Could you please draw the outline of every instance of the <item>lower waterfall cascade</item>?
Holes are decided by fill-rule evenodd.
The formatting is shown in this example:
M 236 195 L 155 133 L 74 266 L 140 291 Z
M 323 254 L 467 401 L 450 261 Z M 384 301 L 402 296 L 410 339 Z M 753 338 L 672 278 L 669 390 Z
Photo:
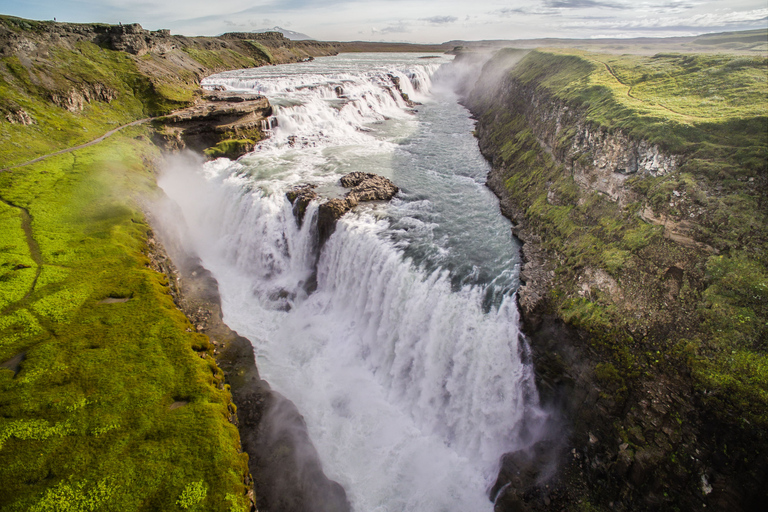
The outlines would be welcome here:
M 494 195 L 484 185 L 489 168 L 472 137 L 473 122 L 452 91 L 449 57 L 408 54 L 349 54 L 302 63 L 226 72 L 204 79 L 203 87 L 263 93 L 273 106 L 273 116 L 265 124 L 270 136 L 236 162 L 221 158 L 204 164 L 185 157 L 171 162 L 158 181 L 181 215 L 163 220 L 184 231 L 184 241 L 218 280 L 226 324 L 252 341 L 260 374 L 300 409 L 328 476 L 344 486 L 354 511 L 493 511 L 487 491 L 494 481 L 502 453 L 531 446 L 548 415 L 540 408 L 527 346 L 521 334 L 515 292 L 519 285 L 520 249 Z M 320 247 L 316 234 L 317 199 L 310 203 L 300 226 L 285 193 L 295 185 L 312 184 L 323 199 L 343 196 L 338 177 L 353 171 L 371 172 L 391 179 L 402 190 L 390 203 L 362 203 L 340 219 L 331 237 Z

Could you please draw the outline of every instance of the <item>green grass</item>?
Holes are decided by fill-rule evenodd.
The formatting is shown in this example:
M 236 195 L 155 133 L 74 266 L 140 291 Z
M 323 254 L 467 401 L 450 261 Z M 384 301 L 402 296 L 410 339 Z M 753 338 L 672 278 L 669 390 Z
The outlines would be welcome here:
M 37 266 L 31 255 L 22 226 L 22 217 L 19 209 L 11 207 L 4 203 L 0 203 L 0 284 L 0 312 L 10 303 L 19 300 L 29 291 L 37 271 Z
M 257 51 L 266 61 L 266 62 L 271 64 L 275 63 L 275 60 L 268 48 L 262 44 L 257 41 L 248 41 L 248 43 L 254 47 Z
M 28 126 L 0 121 L 0 156 L 7 167 L 62 148 L 87 142 L 122 124 L 154 114 L 150 99 L 151 86 L 148 79 L 139 74 L 132 60 L 127 55 L 102 49 L 92 43 L 80 43 L 76 51 L 59 48 L 51 51 L 51 59 L 56 61 L 56 66 L 37 65 L 26 67 L 15 57 L 0 58 L 0 111 L 6 113 L 20 108 L 29 114 L 35 123 Z M 82 111 L 71 112 L 49 100 L 54 95 L 66 97 L 73 91 L 80 92 L 90 84 L 99 84 L 115 92 L 116 98 L 109 103 L 95 100 L 85 104 Z
M 621 208 L 596 193 L 582 192 L 552 155 L 566 154 L 576 127 L 563 126 L 556 144 L 549 153 L 540 146 L 514 97 L 487 96 L 473 99 L 485 113 L 481 118 L 482 137 L 493 148 L 495 166 L 505 169 L 506 185 L 513 200 L 524 208 L 527 220 L 542 237 L 543 247 L 558 257 L 556 287 L 552 292 L 554 306 L 566 321 L 596 335 L 593 340 L 605 349 L 617 369 L 638 374 L 668 365 L 693 376 L 696 387 L 711 404 L 710 413 L 728 423 L 747 428 L 768 428 L 768 295 L 768 256 L 764 250 L 768 242 L 765 177 L 768 172 L 768 60 L 761 57 L 662 54 L 651 57 L 602 55 L 572 50 L 531 51 L 509 74 L 516 83 L 536 90 L 540 101 L 558 101 L 577 111 L 590 126 L 653 142 L 668 154 L 678 154 L 681 164 L 677 171 L 664 176 L 634 176 L 626 182 L 640 200 Z M 694 239 L 712 249 L 683 246 L 664 238 L 664 227 L 644 222 L 638 214 L 645 205 L 674 222 L 687 222 Z M 577 282 L 586 269 L 603 269 L 623 288 L 624 298 L 611 297 L 604 292 L 584 293 Z M 622 332 L 633 333 L 627 342 L 636 357 L 626 358 L 626 347 L 604 341 L 623 337 Z M 668 270 L 683 266 L 681 282 L 674 286 Z M 507 50 L 495 58 L 501 61 L 516 50 Z M 669 357 L 656 357 L 659 349 Z
M 190 71 L 181 69 L 169 74 L 149 77 L 140 72 L 137 62 L 154 58 L 149 54 L 138 59 L 127 54 L 105 49 L 89 42 L 78 42 L 74 51 L 59 46 L 52 48 L 48 59 L 40 59 L 25 65 L 16 56 L 0 57 L 0 159 L 5 167 L 65 148 L 88 142 L 116 127 L 141 118 L 165 114 L 187 105 L 199 96 L 198 77 Z M 228 49 L 215 51 L 189 47 L 182 50 L 196 60 L 199 66 L 211 73 L 221 70 L 256 66 L 264 62 Z M 110 102 L 94 98 L 89 102 L 84 102 L 82 110 L 70 110 L 55 103 L 52 98 L 67 98 L 73 93 L 82 95 L 84 90 L 90 92 L 95 88 L 106 88 L 114 98 Z M 5 117 L 22 110 L 34 120 L 34 124 L 26 125 L 7 122 Z M 154 62 L 154 66 L 162 66 L 165 62 Z
M 237 429 L 227 421 L 229 393 L 209 351 L 207 337 L 194 333 L 188 321 L 172 302 L 165 277 L 149 268 L 144 243 L 149 229 L 133 197 L 155 195 L 154 176 L 146 170 L 144 161 L 158 156 L 144 129 L 133 129 L 95 146 L 0 175 L 2 199 L 29 211 L 33 236 L 40 248 L 42 272 L 31 294 L 24 298 L 32 283 L 23 280 L 11 294 L 3 286 L 5 304 L 0 321 L 0 362 L 25 354 L 19 373 L 0 367 L 0 508 L 4 510 L 232 510 L 243 510 L 247 457 L 240 452 Z M 17 208 L 1 205 L 0 220 L 3 224 L 3 269 L 24 262 L 34 269 Z M 107 297 L 131 298 L 127 302 L 101 303 Z M 179 408 L 169 408 L 175 402 L 187 402 Z
M 262 65 L 266 62 L 272 63 L 271 56 L 263 59 L 258 59 L 238 53 L 230 49 L 215 51 L 191 47 L 187 47 L 182 50 L 200 63 L 213 70 L 219 70 L 256 67 Z
M 253 148 L 255 141 L 250 139 L 228 139 L 221 141 L 214 146 L 204 150 L 204 154 L 211 159 L 222 157 L 226 157 L 231 159 L 235 159 L 242 155 L 250 149 L 248 148 Z

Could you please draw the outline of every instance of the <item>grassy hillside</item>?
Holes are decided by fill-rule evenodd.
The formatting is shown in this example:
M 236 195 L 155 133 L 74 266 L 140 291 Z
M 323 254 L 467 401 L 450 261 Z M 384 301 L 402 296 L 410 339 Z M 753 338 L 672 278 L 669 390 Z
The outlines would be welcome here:
M 504 193 L 519 209 L 521 219 L 539 236 L 555 276 L 545 308 L 582 334 L 593 362 L 593 374 L 608 414 L 605 436 L 620 436 L 632 453 L 644 453 L 643 467 L 665 468 L 653 476 L 635 477 L 638 488 L 664 495 L 671 507 L 674 485 L 686 485 L 695 496 L 699 457 L 737 479 L 765 469 L 759 454 L 768 444 L 768 256 L 765 252 L 768 236 L 768 60 L 762 57 L 662 54 L 653 56 L 599 55 L 568 49 L 529 52 L 510 72 L 499 95 L 477 95 L 469 100 L 480 119 L 478 130 L 482 146 L 504 181 Z M 593 166 L 593 153 L 575 149 L 574 137 L 585 131 L 650 142 L 679 163 L 674 172 L 657 175 L 637 173 L 624 181 L 624 203 L 613 202 L 604 194 L 575 182 L 570 170 Z M 638 405 L 654 387 L 677 397 L 652 414 Z M 542 113 L 555 105 L 562 117 L 548 117 Z M 680 399 L 697 407 L 689 410 L 674 401 Z M 740 483 L 753 486 L 749 476 Z
M 212 348 L 174 305 L 166 276 L 152 268 L 147 239 L 151 234 L 141 204 L 157 194 L 153 164 L 161 158 L 148 126 L 129 127 L 99 144 L 0 173 L 0 510 L 205 510 L 238 511 L 249 509 L 247 455 L 241 452 L 229 390 L 212 356 Z M 172 40 L 177 47 L 137 54 L 111 49 L 114 41 L 104 39 L 114 27 L 95 25 L 73 26 L 0 17 L 0 157 L 5 167 L 89 141 L 118 126 L 184 106 L 198 96 L 200 78 L 218 70 L 258 65 L 268 60 L 257 51 L 237 51 L 240 46 L 216 40 Z
M 0 509 L 14 510 L 174 510 L 188 502 L 200 510 L 244 510 L 247 456 L 239 452 L 239 438 L 235 426 L 230 424 L 229 393 L 212 358 L 207 338 L 196 333 L 173 303 L 165 276 L 149 268 L 145 242 L 149 228 L 133 197 L 155 195 L 154 176 L 146 170 L 146 162 L 158 156 L 144 129 L 136 128 L 94 147 L 1 174 L 3 251 L 0 255 L 2 274 L 0 361 L 13 361 L 0 370 Z

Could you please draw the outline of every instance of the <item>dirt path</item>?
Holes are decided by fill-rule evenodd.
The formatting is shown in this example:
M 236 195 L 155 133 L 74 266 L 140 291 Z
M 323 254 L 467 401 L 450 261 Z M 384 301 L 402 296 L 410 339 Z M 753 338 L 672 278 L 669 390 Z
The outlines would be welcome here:
M 32 218 L 27 209 L 11 202 L 0 197 L 0 201 L 8 206 L 19 210 L 21 219 L 21 225 L 31 257 L 34 262 L 36 267 L 35 276 L 30 288 L 21 300 L 25 300 L 31 295 L 35 288 L 43 267 L 42 253 L 37 242 L 33 237 L 32 228 Z M 14 305 L 17 301 L 7 306 L 0 314 L 6 314 Z
M 41 156 L 29 161 L 11 166 L 6 168 L 0 169 L 0 172 L 3 172 L 35 163 L 51 157 L 67 153 L 88 147 L 102 141 L 117 132 L 127 127 L 139 125 L 152 119 L 151 117 L 139 120 L 120 126 L 89 142 L 76 146 L 61 150 L 56 152 Z
M 618 83 L 627 88 L 626 95 L 633 100 L 637 101 L 646 105 L 660 108 L 682 117 L 688 120 L 705 120 L 708 118 L 695 116 L 676 111 L 660 103 L 648 103 L 642 99 L 632 95 L 631 92 L 633 86 L 628 85 L 621 81 L 608 64 L 605 62 L 595 59 L 596 61 L 602 63 L 608 72 Z

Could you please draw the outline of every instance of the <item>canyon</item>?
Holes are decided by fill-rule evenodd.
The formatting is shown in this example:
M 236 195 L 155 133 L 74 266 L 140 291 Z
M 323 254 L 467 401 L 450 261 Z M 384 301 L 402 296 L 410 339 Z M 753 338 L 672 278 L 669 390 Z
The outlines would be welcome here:
M 710 77 L 765 68 L 760 58 L 656 56 L 635 64 L 630 58 L 552 51 L 502 50 L 492 56 L 458 51 L 453 67 L 469 66 L 477 73 L 452 84 L 476 120 L 475 133 L 480 151 L 490 164 L 487 185 L 499 197 L 501 212 L 513 222 L 498 238 L 514 235 L 522 244 L 517 303 L 524 337 L 515 352 L 535 368 L 535 402 L 528 387 L 517 407 L 533 425 L 541 409 L 549 419 L 541 434 L 492 453 L 502 467 L 490 477 L 485 504 L 496 511 L 550 510 L 756 509 L 764 498 L 765 454 L 764 382 L 756 369 L 764 356 L 765 263 L 760 249 L 765 244 L 765 117 L 754 113 L 704 118 L 691 106 L 659 107 L 643 103 L 642 92 L 652 80 L 635 76 L 636 70 L 664 66 L 682 80 L 708 68 Z M 73 25 L 3 19 L 3 110 L 6 166 L 82 141 L 117 122 L 154 116 L 152 127 L 137 127 L 116 139 L 131 148 L 138 171 L 120 178 L 134 214 L 116 218 L 113 233 L 132 233 L 123 246 L 141 247 L 151 267 L 167 277 L 152 283 L 185 312 L 189 323 L 173 327 L 191 337 L 189 353 L 212 367 L 209 388 L 228 439 L 218 445 L 239 460 L 223 488 L 210 488 L 210 497 L 264 510 L 350 510 L 346 489 L 326 475 L 304 419 L 305 412 L 266 383 L 255 366 L 253 342 L 227 327 L 217 277 L 156 219 L 143 220 L 155 177 L 167 164 L 155 145 L 171 152 L 190 147 L 212 161 L 188 160 L 188 168 L 214 166 L 216 157 L 236 158 L 266 148 L 283 104 L 275 108 L 261 92 L 201 90 L 200 82 L 217 72 L 269 64 L 311 61 L 345 49 L 338 43 L 290 42 L 277 35 L 228 34 L 217 38 L 186 38 L 135 26 Z M 359 250 L 390 254 L 358 240 L 360 201 L 408 197 L 415 185 L 405 174 L 387 183 L 367 172 L 343 186 L 301 181 L 274 196 L 305 235 L 315 221 L 323 249 L 345 255 L 332 237 L 358 243 Z M 42 308 L 75 283 L 47 276 L 57 264 L 77 265 L 45 239 L 42 259 L 13 257 L 13 279 L 39 266 L 47 277 L 2 307 L 9 336 L 1 359 L 25 384 L 38 356 L 25 339 L 47 346 L 44 332 L 59 332 L 75 314 Z M 24 449 L 69 436 L 101 436 L 104 428 L 79 426 L 78 407 L 92 407 L 73 398 L 44 429 L 20 415 L 1 440 Z M 41 237 L 50 207 L 18 187 L 32 180 L 65 179 L 58 163 L 46 167 L 22 167 L 4 175 L 2 199 L 9 212 L 32 214 L 30 237 Z M 414 98 L 425 79 L 383 73 L 381 102 L 395 102 L 391 117 L 424 115 Z M 74 311 L 100 311 L 98 304 L 135 307 L 149 286 L 111 284 L 90 293 L 102 303 L 80 302 Z M 266 291 L 267 299 L 287 312 L 313 293 L 324 277 L 308 274 L 299 282 Z M 514 279 L 480 301 L 499 310 L 498 326 L 512 320 Z M 43 479 L 33 479 L 0 497 L 2 503 L 52 497 Z M 479 280 L 449 259 L 447 281 L 434 281 L 440 294 Z M 195 396 L 186 392 L 161 397 L 158 418 L 185 412 Z M 153 498 L 152 506 L 171 503 L 197 484 L 189 478 L 162 484 L 167 498 Z M 292 152 L 318 143 L 314 133 L 298 131 L 281 151 Z M 328 88 L 327 100 L 343 109 L 350 91 L 348 83 Z M 394 222 L 400 234 L 421 229 L 407 214 Z M 77 492 L 96 500 L 95 480 L 83 480 Z M 265 416 L 286 417 L 287 430 L 275 430 Z M 208 467 L 194 476 L 202 481 L 224 469 Z M 397 242 L 417 254 L 424 248 L 404 238 Z M 120 417 L 110 411 L 91 413 L 95 419 Z M 212 440 L 184 434 L 202 448 Z M 114 318 L 99 315 L 97 324 L 114 325 Z M 102 480 L 121 497 L 120 486 Z M 14 394 L 12 378 L 3 392 Z

